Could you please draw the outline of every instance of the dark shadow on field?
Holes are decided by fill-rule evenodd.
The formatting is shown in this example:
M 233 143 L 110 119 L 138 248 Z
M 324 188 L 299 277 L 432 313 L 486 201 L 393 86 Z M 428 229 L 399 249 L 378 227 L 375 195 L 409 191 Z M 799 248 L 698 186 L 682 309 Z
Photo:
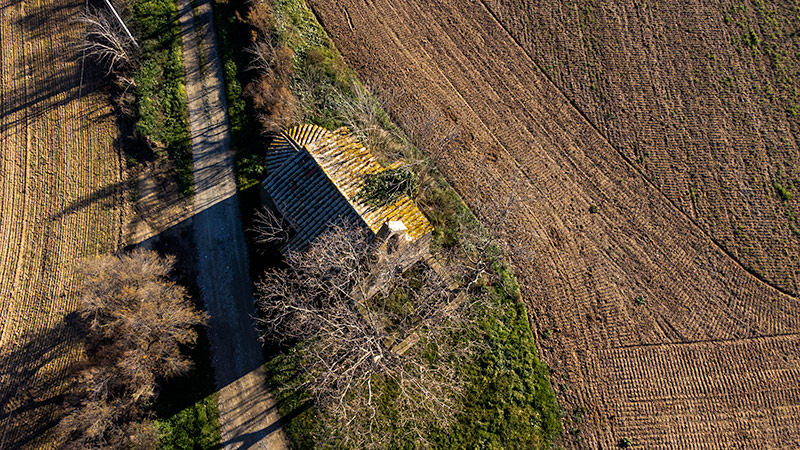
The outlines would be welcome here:
M 55 326 L 41 331 L 29 332 L 17 340 L 22 344 L 3 351 L 0 355 L 0 450 L 21 448 L 30 443 L 35 439 L 40 438 L 59 421 L 60 416 L 59 412 L 66 398 L 66 393 L 53 393 L 53 386 L 69 385 L 67 374 L 72 373 L 81 361 L 74 362 L 55 373 L 51 370 L 42 370 L 48 365 L 70 353 L 71 347 L 78 342 L 78 335 L 83 327 L 83 320 L 75 313 L 71 313 Z
M 13 86 L 4 86 L 2 100 L 0 104 L 0 116 L 4 117 L 0 124 L 0 132 L 5 132 L 17 126 L 24 126 L 46 116 L 53 111 L 71 103 L 84 96 L 100 93 L 105 95 L 109 90 L 109 82 L 101 79 L 101 73 L 92 61 L 87 60 L 84 68 L 83 83 L 80 78 L 81 62 L 65 66 L 59 60 L 67 60 L 67 56 L 40 55 L 28 55 L 28 63 L 31 68 L 31 76 L 35 82 L 26 87 L 20 78 Z M 114 112 L 110 109 L 100 112 L 104 105 L 99 103 L 86 113 L 95 121 L 106 119 Z M 74 67 L 75 70 L 61 70 L 50 73 L 38 73 L 49 69 L 54 66 L 61 67 Z
M 101 207 L 110 209 L 116 207 L 119 201 L 120 195 L 122 194 L 125 182 L 121 182 L 112 183 L 94 191 L 90 194 L 80 197 L 59 212 L 49 217 L 48 220 L 52 221 L 56 221 L 98 203 Z
M 94 62 L 84 58 L 77 45 L 77 41 L 59 45 L 53 45 L 53 34 L 56 27 L 76 27 L 75 35 L 80 36 L 79 26 L 73 22 L 83 4 L 67 4 L 57 5 L 50 2 L 37 5 L 28 5 L 24 17 L 18 18 L 17 23 L 24 34 L 24 39 L 19 39 L 17 44 L 21 49 L 25 44 L 24 58 L 25 64 L 17 69 L 20 76 L 15 78 L 13 85 L 4 86 L 2 98 L 0 102 L 0 132 L 4 132 L 17 126 L 23 126 L 45 116 L 53 110 L 69 104 L 83 96 L 109 92 L 109 82 L 102 77 L 104 73 Z M 101 120 L 109 117 L 113 111 L 99 112 L 104 106 L 98 102 L 95 110 L 88 112 L 94 120 Z M 27 43 L 44 41 L 43 45 L 25 45 Z M 28 75 L 26 84 L 24 75 Z

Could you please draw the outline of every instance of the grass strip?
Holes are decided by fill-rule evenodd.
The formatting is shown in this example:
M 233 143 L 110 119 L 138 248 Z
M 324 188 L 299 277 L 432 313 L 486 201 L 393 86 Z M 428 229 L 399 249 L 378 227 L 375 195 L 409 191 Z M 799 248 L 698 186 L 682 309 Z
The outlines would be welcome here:
M 141 54 L 133 76 L 135 83 L 135 120 L 134 131 L 136 136 L 152 148 L 158 157 L 166 157 L 174 162 L 179 189 L 185 195 L 191 195 L 193 189 L 192 154 L 189 129 L 187 99 L 181 37 L 177 6 L 175 0 L 135 0 L 131 5 L 134 32 L 140 37 Z
M 244 86 L 250 77 L 245 70 L 248 64 L 248 56 L 245 51 L 249 42 L 249 28 L 242 23 L 239 18 L 241 3 L 217 0 L 214 4 L 214 14 L 215 28 L 218 40 L 220 56 L 222 62 L 229 121 L 231 130 L 231 141 L 236 157 L 237 180 L 240 191 L 255 185 L 265 177 L 266 171 L 262 141 L 257 124 L 253 119 L 254 115 L 252 107 L 244 96 Z

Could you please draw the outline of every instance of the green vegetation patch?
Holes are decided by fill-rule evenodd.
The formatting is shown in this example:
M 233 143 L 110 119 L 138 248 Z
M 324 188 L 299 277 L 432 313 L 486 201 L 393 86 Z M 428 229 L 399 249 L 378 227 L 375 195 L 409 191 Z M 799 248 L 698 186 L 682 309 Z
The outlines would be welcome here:
M 255 185 L 266 176 L 266 168 L 264 154 L 266 146 L 259 132 L 252 105 L 244 96 L 244 87 L 250 79 L 252 72 L 246 70 L 250 56 L 245 50 L 250 43 L 250 28 L 242 22 L 241 17 L 245 12 L 239 3 L 226 0 L 217 0 L 214 4 L 214 21 L 222 64 L 229 121 L 231 130 L 231 141 L 236 157 L 237 180 L 239 188 L 243 190 Z
M 203 449 L 221 449 L 218 410 L 216 396 L 212 394 L 198 400 L 167 418 L 158 420 L 159 436 L 159 448 L 166 450 Z
M 789 117 L 795 117 L 800 114 L 800 88 L 796 82 L 800 77 L 800 36 L 797 32 L 797 22 L 800 15 L 800 2 L 766 2 L 758 0 L 748 3 L 735 3 L 725 16 L 724 22 L 735 30 L 738 35 L 733 41 L 734 46 L 740 49 L 748 48 L 755 59 L 763 59 L 773 72 L 766 81 L 770 100 L 775 96 L 784 106 Z
M 135 83 L 135 134 L 153 148 L 158 156 L 165 156 L 174 161 L 179 188 L 183 194 L 191 194 L 193 185 L 191 148 L 181 38 L 177 7 L 175 0 L 134 0 L 131 5 L 134 19 L 132 26 L 139 39 L 141 50 L 138 66 L 133 75 Z
M 777 181 L 773 181 L 773 187 L 778 195 L 782 201 L 786 202 L 792 199 L 793 195 L 789 188 L 785 187 Z
M 560 410 L 549 380 L 549 371 L 538 357 L 525 306 L 521 301 L 518 284 L 509 270 L 498 263 L 493 269 L 499 273 L 501 282 L 494 286 L 494 299 L 500 307 L 482 322 L 481 327 L 486 333 L 486 349 L 475 362 L 463 368 L 469 379 L 463 413 L 451 431 L 437 430 L 435 439 L 438 448 L 514 448 L 547 449 L 561 433 Z
M 364 175 L 364 184 L 360 190 L 355 196 L 355 200 L 376 208 L 388 205 L 392 203 L 403 195 L 412 197 L 418 188 L 419 177 L 407 167 L 399 167 L 371 174 Z

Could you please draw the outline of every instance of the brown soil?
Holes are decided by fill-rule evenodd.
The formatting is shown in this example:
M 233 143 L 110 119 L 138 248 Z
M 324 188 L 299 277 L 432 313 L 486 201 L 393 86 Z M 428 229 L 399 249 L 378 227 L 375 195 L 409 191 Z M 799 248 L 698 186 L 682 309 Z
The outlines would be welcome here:
M 800 124 L 800 6 L 795 2 L 721 1 L 659 2 L 643 6 L 615 0 L 578 2 L 487 0 L 487 5 L 545 73 L 625 157 L 629 158 L 674 204 L 694 220 L 739 261 L 772 284 L 797 295 L 800 289 Z M 796 183 L 793 200 L 783 202 L 772 183 L 788 186 Z
M 800 302 L 757 278 L 687 213 L 622 150 L 617 149 L 566 97 L 480 1 L 314 0 L 310 3 L 352 68 L 379 90 L 396 94 L 389 111 L 402 123 L 413 128 L 419 117 L 439 117 L 430 133 L 444 133 L 454 125 L 458 136 L 433 155 L 439 167 L 471 207 L 485 211 L 509 211 L 504 221 L 489 224 L 500 234 L 516 236 L 510 256 L 517 269 L 538 335 L 553 335 L 538 340 L 545 361 L 551 366 L 560 401 L 568 414 L 564 424 L 580 429 L 581 441 L 566 435 L 564 445 L 576 448 L 613 448 L 626 436 L 639 448 L 791 448 L 800 444 Z M 572 419 L 573 408 L 588 408 L 581 422 Z M 756 236 L 766 246 L 775 235 Z M 642 296 L 645 303 L 637 306 L 635 297 Z
M 78 358 L 81 350 L 74 343 L 73 313 L 76 307 L 75 282 L 71 277 L 73 265 L 83 256 L 115 251 L 120 246 L 123 215 L 123 166 L 115 140 L 119 135 L 114 110 L 98 85 L 100 74 L 88 63 L 84 66 L 72 43 L 80 36 L 80 29 L 71 22 L 84 5 L 84 1 L 68 0 L 32 1 L 0 0 L 0 241 L 0 449 L 47 446 L 45 430 L 58 418 L 57 410 L 62 401 L 64 375 L 68 366 Z
M 179 234 L 185 229 L 191 230 L 191 216 L 193 211 L 191 198 L 182 195 L 179 191 L 173 163 L 167 159 L 161 158 L 137 167 L 134 172 L 130 175 L 136 186 L 133 201 L 133 209 L 128 226 L 127 244 L 149 249 L 156 248 L 165 243 L 165 232 L 170 236 L 173 230 Z M 193 252 L 193 245 L 191 241 L 179 243 L 186 248 L 178 252 L 182 255 L 188 252 Z M 177 259 L 187 262 L 194 261 L 193 257 L 181 257 Z

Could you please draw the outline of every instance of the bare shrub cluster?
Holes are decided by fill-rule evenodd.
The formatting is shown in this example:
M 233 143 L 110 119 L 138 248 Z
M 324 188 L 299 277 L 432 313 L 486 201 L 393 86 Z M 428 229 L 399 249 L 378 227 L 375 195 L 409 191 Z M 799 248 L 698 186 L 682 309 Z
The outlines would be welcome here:
M 187 297 L 185 290 L 167 278 L 174 264 L 174 258 L 163 258 L 150 251 L 137 251 L 126 255 L 101 257 L 87 261 L 78 270 L 77 276 L 83 281 L 78 311 L 86 326 L 86 357 L 74 373 L 74 387 L 67 401 L 68 412 L 57 428 L 64 449 L 138 448 L 154 448 L 157 434 L 145 406 L 156 397 L 159 380 L 186 373 L 192 364 L 181 352 L 180 347 L 193 345 L 197 337 L 194 327 L 206 323 L 206 314 L 198 311 Z
M 337 447 L 352 448 L 382 448 L 394 438 L 412 437 L 413 441 L 423 443 L 431 426 L 446 428 L 451 422 L 462 395 L 463 379 L 457 368 L 474 356 L 479 340 L 464 338 L 464 333 L 478 333 L 474 322 L 477 310 L 488 307 L 487 297 L 478 289 L 460 289 L 446 270 L 420 263 L 402 272 L 391 258 L 379 256 L 369 234 L 360 228 L 344 224 L 334 226 L 304 252 L 288 255 L 286 268 L 269 270 L 258 285 L 258 301 L 265 340 L 296 345 L 302 377 L 293 385 L 281 389 L 303 389 L 311 395 L 322 423 L 321 439 Z M 448 268 L 457 279 L 477 279 L 479 275 L 466 266 Z
M 290 78 L 293 66 L 293 51 L 285 43 L 281 45 L 276 45 L 270 33 L 271 25 L 271 12 L 269 4 L 265 2 L 253 2 L 248 12 L 248 21 L 254 29 L 253 42 L 247 51 L 253 57 L 248 69 L 256 71 L 257 76 L 245 87 L 245 93 L 251 100 L 258 121 L 264 134 L 275 133 L 289 126 L 298 119 L 298 111 L 297 100 L 290 88 Z

